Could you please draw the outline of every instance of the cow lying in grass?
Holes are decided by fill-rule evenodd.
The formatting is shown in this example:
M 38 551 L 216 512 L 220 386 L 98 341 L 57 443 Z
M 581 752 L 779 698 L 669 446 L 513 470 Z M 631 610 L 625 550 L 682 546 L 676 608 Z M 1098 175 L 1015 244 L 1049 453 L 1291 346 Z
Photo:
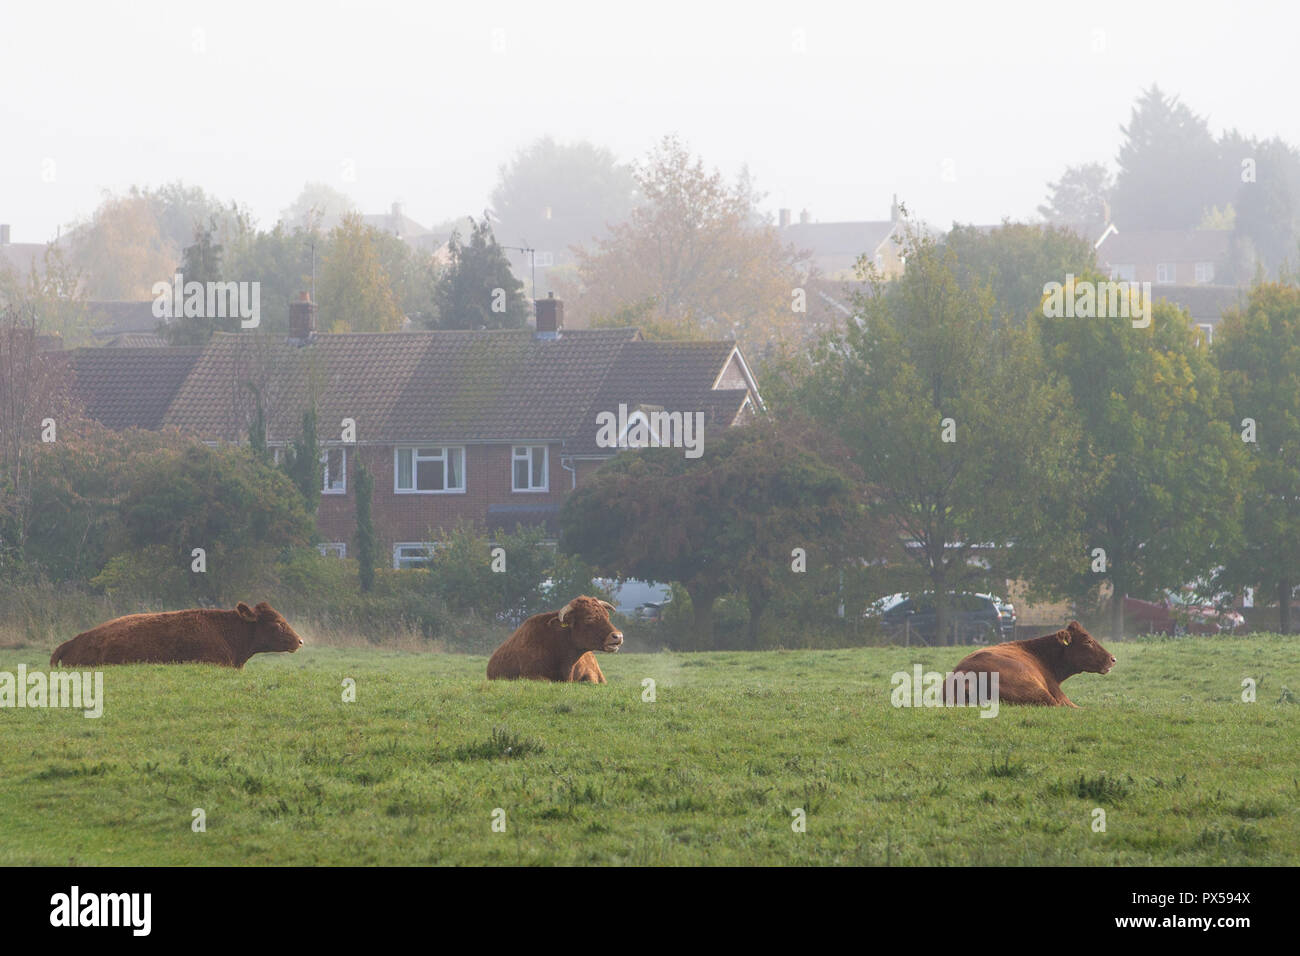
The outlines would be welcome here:
M 1082 672 L 1107 673 L 1117 660 L 1076 621 L 1072 621 L 1067 627 L 1052 634 L 1033 639 L 988 646 L 967 656 L 954 669 L 954 674 L 999 674 L 998 698 L 1001 703 L 1078 707 L 1062 692 L 1061 683 L 1069 677 Z M 945 703 L 951 703 L 952 682 L 946 681 L 944 689 Z
M 564 682 L 606 683 L 605 678 L 592 651 L 617 652 L 623 642 L 623 634 L 610 621 L 609 612 L 615 610 L 612 604 L 582 595 L 557 612 L 547 612 L 531 616 L 494 652 L 487 666 L 487 679 L 516 679 L 523 678 Z
M 304 644 L 285 619 L 265 601 L 252 608 L 241 602 L 234 610 L 195 609 L 170 612 L 135 614 L 114 619 L 80 634 L 59 646 L 51 656 L 50 665 L 91 666 L 134 663 L 207 663 L 240 668 L 257 652 L 294 652 Z

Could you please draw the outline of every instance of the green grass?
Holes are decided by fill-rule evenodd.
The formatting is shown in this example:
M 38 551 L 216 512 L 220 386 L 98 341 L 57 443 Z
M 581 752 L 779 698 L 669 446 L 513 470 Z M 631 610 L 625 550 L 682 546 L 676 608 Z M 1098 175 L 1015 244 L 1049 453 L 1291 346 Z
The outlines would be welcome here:
M 1274 636 L 1113 644 L 1119 664 L 1110 676 L 1078 675 L 1065 685 L 1082 710 L 1003 707 L 996 719 L 979 718 L 977 710 L 895 709 L 889 704 L 890 674 L 916 664 L 945 672 L 962 655 L 959 648 L 601 656 L 608 686 L 486 682 L 483 658 L 319 647 L 254 658 L 243 672 L 197 666 L 106 668 L 104 716 L 91 720 L 74 711 L 0 709 L 0 864 L 1086 864 L 1091 865 L 1294 864 L 1300 861 L 1300 644 Z M 0 650 L 0 671 L 44 667 L 46 656 L 35 649 Z M 1241 703 L 1242 677 L 1258 679 L 1258 703 Z M 207 832 L 191 832 L 192 809 L 205 809 Z M 656 680 L 657 702 L 642 702 L 642 679 Z M 341 701 L 344 677 L 356 680 L 357 702 Z M 794 808 L 806 811 L 806 833 L 791 831 Z M 1106 812 L 1106 833 L 1092 832 L 1094 807 Z M 505 810 L 505 833 L 491 829 L 496 808 Z

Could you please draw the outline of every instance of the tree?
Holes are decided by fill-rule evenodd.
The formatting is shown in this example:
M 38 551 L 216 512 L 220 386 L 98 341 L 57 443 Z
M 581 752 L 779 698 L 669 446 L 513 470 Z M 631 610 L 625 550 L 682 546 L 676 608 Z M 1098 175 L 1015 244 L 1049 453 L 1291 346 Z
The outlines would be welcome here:
M 1234 173 L 1240 178 L 1242 160 L 1248 159 L 1254 162 L 1253 177 L 1240 183 L 1234 208 L 1236 212 L 1235 229 L 1238 238 L 1246 242 L 1267 275 L 1280 279 L 1280 271 L 1287 266 L 1300 267 L 1300 152 L 1279 139 L 1239 145 L 1228 157 L 1236 160 Z
M 158 222 L 154 203 L 145 195 L 134 189 L 123 197 L 106 196 L 89 221 L 75 226 L 72 232 L 72 265 L 85 276 L 87 298 L 101 300 L 146 300 L 153 298 L 152 287 L 157 281 L 170 281 L 180 252 L 180 246 L 164 236 Z
M 1031 313 L 1041 313 L 1044 286 L 1050 282 L 1063 283 L 1068 274 L 1080 276 L 1095 269 L 1095 253 L 1090 240 L 1063 228 L 1006 222 L 987 233 L 972 226 L 955 225 L 943 242 L 953 253 L 958 280 L 964 288 L 987 287 L 993 296 L 992 311 L 996 324 L 1023 324 Z
M 381 266 L 386 276 L 398 307 L 415 326 L 428 327 L 436 317 L 436 291 L 439 274 L 437 262 L 431 254 L 414 249 L 399 237 L 381 230 L 371 230 L 369 234 Z
M 728 591 L 743 591 L 750 600 L 750 634 L 752 639 L 771 595 L 790 573 L 793 547 L 814 548 L 835 540 L 853 526 L 856 497 L 846 475 L 820 459 L 812 450 L 769 424 L 755 423 L 709 437 L 703 456 L 687 459 L 679 448 L 649 448 L 620 453 L 570 496 L 561 514 L 561 549 L 591 563 L 600 574 L 658 581 L 680 581 L 691 598 L 695 646 L 712 647 L 714 605 Z
M 1048 184 L 1049 194 L 1045 202 L 1037 208 L 1038 213 L 1051 225 L 1104 227 L 1109 220 L 1109 205 L 1113 184 L 1110 172 L 1103 163 L 1089 163 L 1067 167 L 1057 182 Z
M 189 187 L 179 180 L 154 189 L 143 190 L 139 194 L 149 202 L 160 232 L 166 241 L 178 248 L 190 243 L 198 230 L 206 225 L 213 231 L 217 242 L 227 243 L 231 237 L 250 225 L 250 215 L 235 202 L 223 204 L 199 187 Z
M 222 281 L 222 246 L 217 240 L 218 223 L 214 216 L 206 225 L 200 223 L 195 226 L 192 244 L 186 247 L 177 270 L 182 276 L 186 287 L 192 282 L 203 284 Z M 159 329 L 171 345 L 204 345 L 215 331 L 237 331 L 240 327 L 240 316 L 233 313 L 225 317 L 204 315 L 192 316 L 186 315 L 182 312 L 159 324 Z
M 806 272 L 806 260 L 795 248 L 782 246 L 775 229 L 757 215 L 755 192 L 747 176 L 730 186 L 716 169 L 711 172 L 676 138 L 666 137 L 634 170 L 641 202 L 627 220 L 612 227 L 609 236 L 577 251 L 578 286 L 562 290 L 577 320 L 592 322 L 644 303 L 654 303 L 648 318 L 654 323 L 677 324 L 692 334 L 697 330 L 710 337 L 736 338 L 755 356 L 797 335 L 800 315 L 794 309 L 794 296 Z
M 56 444 L 61 430 L 65 437 L 78 418 L 79 409 L 71 398 L 61 371 L 65 367 L 40 353 L 37 337 L 39 325 L 33 305 L 29 303 L 6 305 L 0 313 L 0 569 L 20 565 L 24 559 L 33 521 L 40 514 L 32 503 L 42 484 L 40 450 L 48 435 Z
M 43 267 L 38 269 L 34 262 L 28 275 L 24 278 L 0 266 L 0 304 L 12 305 L 20 312 L 27 310 L 35 320 L 38 333 L 58 335 L 66 348 L 92 344 L 94 327 L 82 290 L 82 274 L 69 261 L 62 248 L 50 243 L 43 252 Z
M 287 549 L 308 544 L 314 531 L 312 519 L 286 477 L 278 469 L 256 459 L 243 447 L 210 448 L 198 442 L 172 439 L 131 458 L 132 480 L 117 501 L 104 501 L 102 507 L 120 508 L 120 531 L 111 540 L 109 561 L 91 583 L 106 590 L 153 594 L 174 599 L 187 595 L 210 602 L 229 600 L 266 580 L 278 556 Z M 194 548 L 203 548 L 205 569 L 199 574 L 194 565 Z
M 356 540 L 360 587 L 363 593 L 371 592 L 374 584 L 376 561 L 376 538 L 372 514 L 374 482 L 373 476 L 359 456 L 354 456 L 356 507 Z
M 289 306 L 301 291 L 312 291 L 314 275 L 327 245 L 325 237 L 321 233 L 298 228 L 290 229 L 279 223 L 269 231 L 259 231 L 249 228 L 235 234 L 224 246 L 227 274 L 245 281 L 257 281 L 260 285 L 261 331 L 281 337 L 287 333 Z
M 254 407 L 253 415 L 249 427 L 249 445 L 251 453 L 259 460 L 265 462 L 271 462 L 273 457 L 268 445 L 267 436 L 266 415 L 261 390 L 256 384 L 249 382 L 248 386 L 253 395 Z
M 316 514 L 323 485 L 322 453 L 317 432 L 317 406 L 313 400 L 303 414 L 301 434 L 286 451 L 285 470 L 297 488 L 310 514 Z
M 992 295 L 985 285 L 962 285 L 956 251 L 911 230 L 906 240 L 908 271 L 899 279 L 861 294 L 844 334 L 831 334 L 820 344 L 812 374 L 795 393 L 799 403 L 852 450 L 854 462 L 875 492 L 871 508 L 876 519 L 904 539 L 907 556 L 920 568 L 936 596 L 939 635 L 948 635 L 949 593 L 989 577 L 987 563 L 1008 576 L 1039 574 L 1075 546 L 1068 521 L 1072 486 L 1077 479 L 1071 459 L 1076 437 L 1066 390 L 1042 365 L 1032 327 L 996 326 Z
M 1292 633 L 1291 597 L 1300 580 L 1300 286 L 1269 284 L 1253 288 L 1246 308 L 1226 313 L 1215 339 L 1213 353 L 1231 403 L 1231 426 L 1254 440 L 1244 443 L 1252 464 L 1245 492 L 1243 513 L 1244 547 L 1226 565 L 1218 581 L 1231 588 L 1254 587 L 1278 597 L 1281 633 Z
M 493 210 L 500 221 L 496 231 L 510 242 L 556 253 L 606 236 L 609 226 L 626 218 L 635 203 L 635 182 L 630 168 L 617 162 L 611 151 L 584 141 L 561 145 L 548 136 L 537 139 L 500 168 L 498 183 L 492 195 Z
M 1035 318 L 1047 365 L 1067 382 L 1084 435 L 1078 454 L 1080 473 L 1098 476 L 1081 490 L 1077 526 L 1083 533 L 1082 546 L 1065 572 L 1054 579 L 1059 590 L 1077 596 L 1095 593 L 1103 580 L 1111 586 L 1111 631 L 1114 638 L 1122 637 L 1124 595 L 1149 596 L 1163 589 L 1173 589 L 1213 571 L 1238 545 L 1244 462 L 1240 443 L 1227 427 L 1229 409 L 1207 349 L 1197 342 L 1187 315 L 1163 301 L 1153 307 L 1148 328 L 1134 328 L 1131 318 Z
M 340 224 L 344 218 L 357 212 L 354 201 L 346 194 L 324 183 L 310 181 L 291 204 L 281 211 L 279 221 L 289 230 L 301 229 L 307 232 L 318 230 L 328 232 Z
M 321 265 L 318 302 L 321 325 L 329 331 L 396 331 L 402 327 L 404 316 L 398 304 L 388 275 L 379 259 L 377 230 L 366 226 L 359 215 L 349 213 L 330 234 L 328 250 Z
M 496 241 L 487 219 L 473 224 L 468 243 L 462 243 L 458 234 L 453 234 L 449 244 L 451 262 L 438 280 L 435 295 L 437 317 L 434 328 L 462 330 L 524 328 L 532 311 L 523 293 L 523 285 L 511 272 L 509 263 Z
M 1192 229 L 1202 220 L 1205 209 L 1231 201 L 1236 183 L 1225 181 L 1220 173 L 1218 150 L 1205 118 L 1194 113 L 1175 96 L 1167 96 L 1155 85 L 1142 93 L 1132 111 L 1129 125 L 1120 129 L 1125 138 L 1118 156 L 1118 170 L 1112 195 L 1116 222 L 1131 229 Z

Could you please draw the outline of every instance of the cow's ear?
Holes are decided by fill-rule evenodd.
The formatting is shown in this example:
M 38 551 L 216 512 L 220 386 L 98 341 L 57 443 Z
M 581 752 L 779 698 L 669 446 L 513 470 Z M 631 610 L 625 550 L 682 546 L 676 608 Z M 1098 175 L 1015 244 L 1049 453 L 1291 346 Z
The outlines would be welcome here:
M 236 605 L 236 611 L 245 621 L 253 622 L 257 620 L 257 614 L 246 604 L 241 602 Z
M 1060 641 L 1063 646 L 1067 646 L 1070 644 L 1072 635 L 1070 630 L 1067 629 L 1060 632 Z

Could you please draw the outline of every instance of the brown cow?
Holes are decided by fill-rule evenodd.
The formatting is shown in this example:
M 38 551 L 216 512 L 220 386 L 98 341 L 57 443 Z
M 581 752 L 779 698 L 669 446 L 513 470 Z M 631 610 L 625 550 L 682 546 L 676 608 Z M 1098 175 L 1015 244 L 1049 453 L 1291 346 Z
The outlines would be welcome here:
M 531 616 L 496 650 L 488 662 L 487 679 L 513 679 L 524 678 L 562 682 L 606 682 L 592 651 L 617 652 L 623 642 L 623 634 L 610 621 L 609 614 L 614 608 L 612 604 L 585 596 L 574 599 L 558 612 L 547 612 Z
M 998 700 L 1006 703 L 1077 707 L 1062 691 L 1061 682 L 1080 672 L 1108 673 L 1117 660 L 1076 621 L 1072 621 L 1067 627 L 1052 634 L 1028 640 L 1004 643 L 983 648 L 967 656 L 954 669 L 954 673 L 998 673 Z M 951 703 L 952 681 L 945 681 L 944 690 L 945 703 Z
M 170 612 L 134 614 L 112 620 L 80 634 L 59 646 L 51 656 L 50 665 L 85 666 L 136 663 L 208 663 L 240 668 L 257 652 L 294 652 L 304 643 L 285 619 L 265 601 L 251 609 L 241 601 L 234 610 L 194 609 Z

